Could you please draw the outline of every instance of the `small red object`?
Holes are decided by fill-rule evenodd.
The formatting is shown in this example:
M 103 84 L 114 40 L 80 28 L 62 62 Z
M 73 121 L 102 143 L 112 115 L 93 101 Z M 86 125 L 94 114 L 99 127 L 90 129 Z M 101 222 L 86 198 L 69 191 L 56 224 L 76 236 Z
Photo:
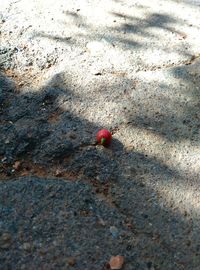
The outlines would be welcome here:
M 98 142 L 99 143 L 105 146 L 108 146 L 110 144 L 112 137 L 112 136 L 111 132 L 107 131 L 109 130 L 103 129 L 99 131 L 98 132 L 96 136 L 96 138 Z

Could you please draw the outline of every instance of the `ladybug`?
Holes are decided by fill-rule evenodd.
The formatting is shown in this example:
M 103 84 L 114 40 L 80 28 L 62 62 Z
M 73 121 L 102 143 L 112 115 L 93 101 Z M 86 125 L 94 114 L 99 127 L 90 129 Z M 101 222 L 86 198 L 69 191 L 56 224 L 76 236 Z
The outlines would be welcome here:
M 110 144 L 112 137 L 112 136 L 111 132 L 105 129 L 101 129 L 103 130 L 98 131 L 96 135 L 97 142 L 100 144 L 104 146 L 108 146 Z

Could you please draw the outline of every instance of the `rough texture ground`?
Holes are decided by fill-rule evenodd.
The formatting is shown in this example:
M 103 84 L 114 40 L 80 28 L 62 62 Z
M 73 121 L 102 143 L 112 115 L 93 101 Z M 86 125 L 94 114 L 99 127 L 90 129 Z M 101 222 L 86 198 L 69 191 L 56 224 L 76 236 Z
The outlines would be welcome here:
M 200 35 L 199 22 L 200 4 L 199 0 L 169 1 L 123 1 L 117 0 L 101 1 L 78 1 L 0 0 L 0 186 L 0 269 L 55 269 L 100 270 L 110 269 L 108 263 L 111 256 L 120 255 L 125 257 L 124 270 L 169 270 L 198 270 L 200 263 L 200 106 Z M 95 133 L 103 127 L 113 132 L 113 142 L 107 149 L 95 143 Z

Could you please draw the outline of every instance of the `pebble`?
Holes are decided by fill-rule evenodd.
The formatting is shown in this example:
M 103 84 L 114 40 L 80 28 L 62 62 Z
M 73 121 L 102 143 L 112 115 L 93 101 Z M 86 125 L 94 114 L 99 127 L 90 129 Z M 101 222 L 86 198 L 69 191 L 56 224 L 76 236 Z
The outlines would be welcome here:
M 21 163 L 20 161 L 16 161 L 13 166 L 14 169 L 18 171 L 20 169 Z
M 74 139 L 76 139 L 77 136 L 75 132 L 69 132 L 68 134 L 69 138 Z
M 18 86 L 23 86 L 24 84 L 24 82 L 22 81 L 20 82 L 19 82 Z
M 116 270 L 122 269 L 124 262 L 124 257 L 119 255 L 115 256 L 112 256 L 109 262 L 110 266 L 111 269 Z
M 30 252 L 32 248 L 31 244 L 29 243 L 24 243 L 22 246 L 22 247 L 25 251 Z
M 119 236 L 119 232 L 117 228 L 115 226 L 111 226 L 110 229 L 110 233 L 112 234 L 113 238 L 117 238 Z
M 71 266 L 75 266 L 76 263 L 75 258 L 69 258 L 68 261 L 68 265 Z
M 7 233 L 3 233 L 0 237 L 0 249 L 7 249 L 11 246 L 12 242 L 12 238 L 11 234 Z
M 58 177 L 63 176 L 63 171 L 61 169 L 57 169 L 55 173 L 55 176 Z

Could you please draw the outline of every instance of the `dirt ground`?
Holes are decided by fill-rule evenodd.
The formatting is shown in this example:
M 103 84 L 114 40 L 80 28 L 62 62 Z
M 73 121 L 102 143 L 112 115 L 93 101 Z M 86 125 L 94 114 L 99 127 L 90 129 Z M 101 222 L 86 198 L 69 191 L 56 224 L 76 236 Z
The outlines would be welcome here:
M 200 263 L 200 56 L 200 0 L 127 1 L 113 0 L 104 1 L 26 0 L 0 0 L 0 269 L 45 269 L 105 270 L 111 268 L 109 261 L 111 256 L 122 255 L 125 261 L 122 270 L 198 270 Z M 98 145 L 95 138 L 97 131 L 103 128 L 109 129 L 114 136 L 109 148 Z

